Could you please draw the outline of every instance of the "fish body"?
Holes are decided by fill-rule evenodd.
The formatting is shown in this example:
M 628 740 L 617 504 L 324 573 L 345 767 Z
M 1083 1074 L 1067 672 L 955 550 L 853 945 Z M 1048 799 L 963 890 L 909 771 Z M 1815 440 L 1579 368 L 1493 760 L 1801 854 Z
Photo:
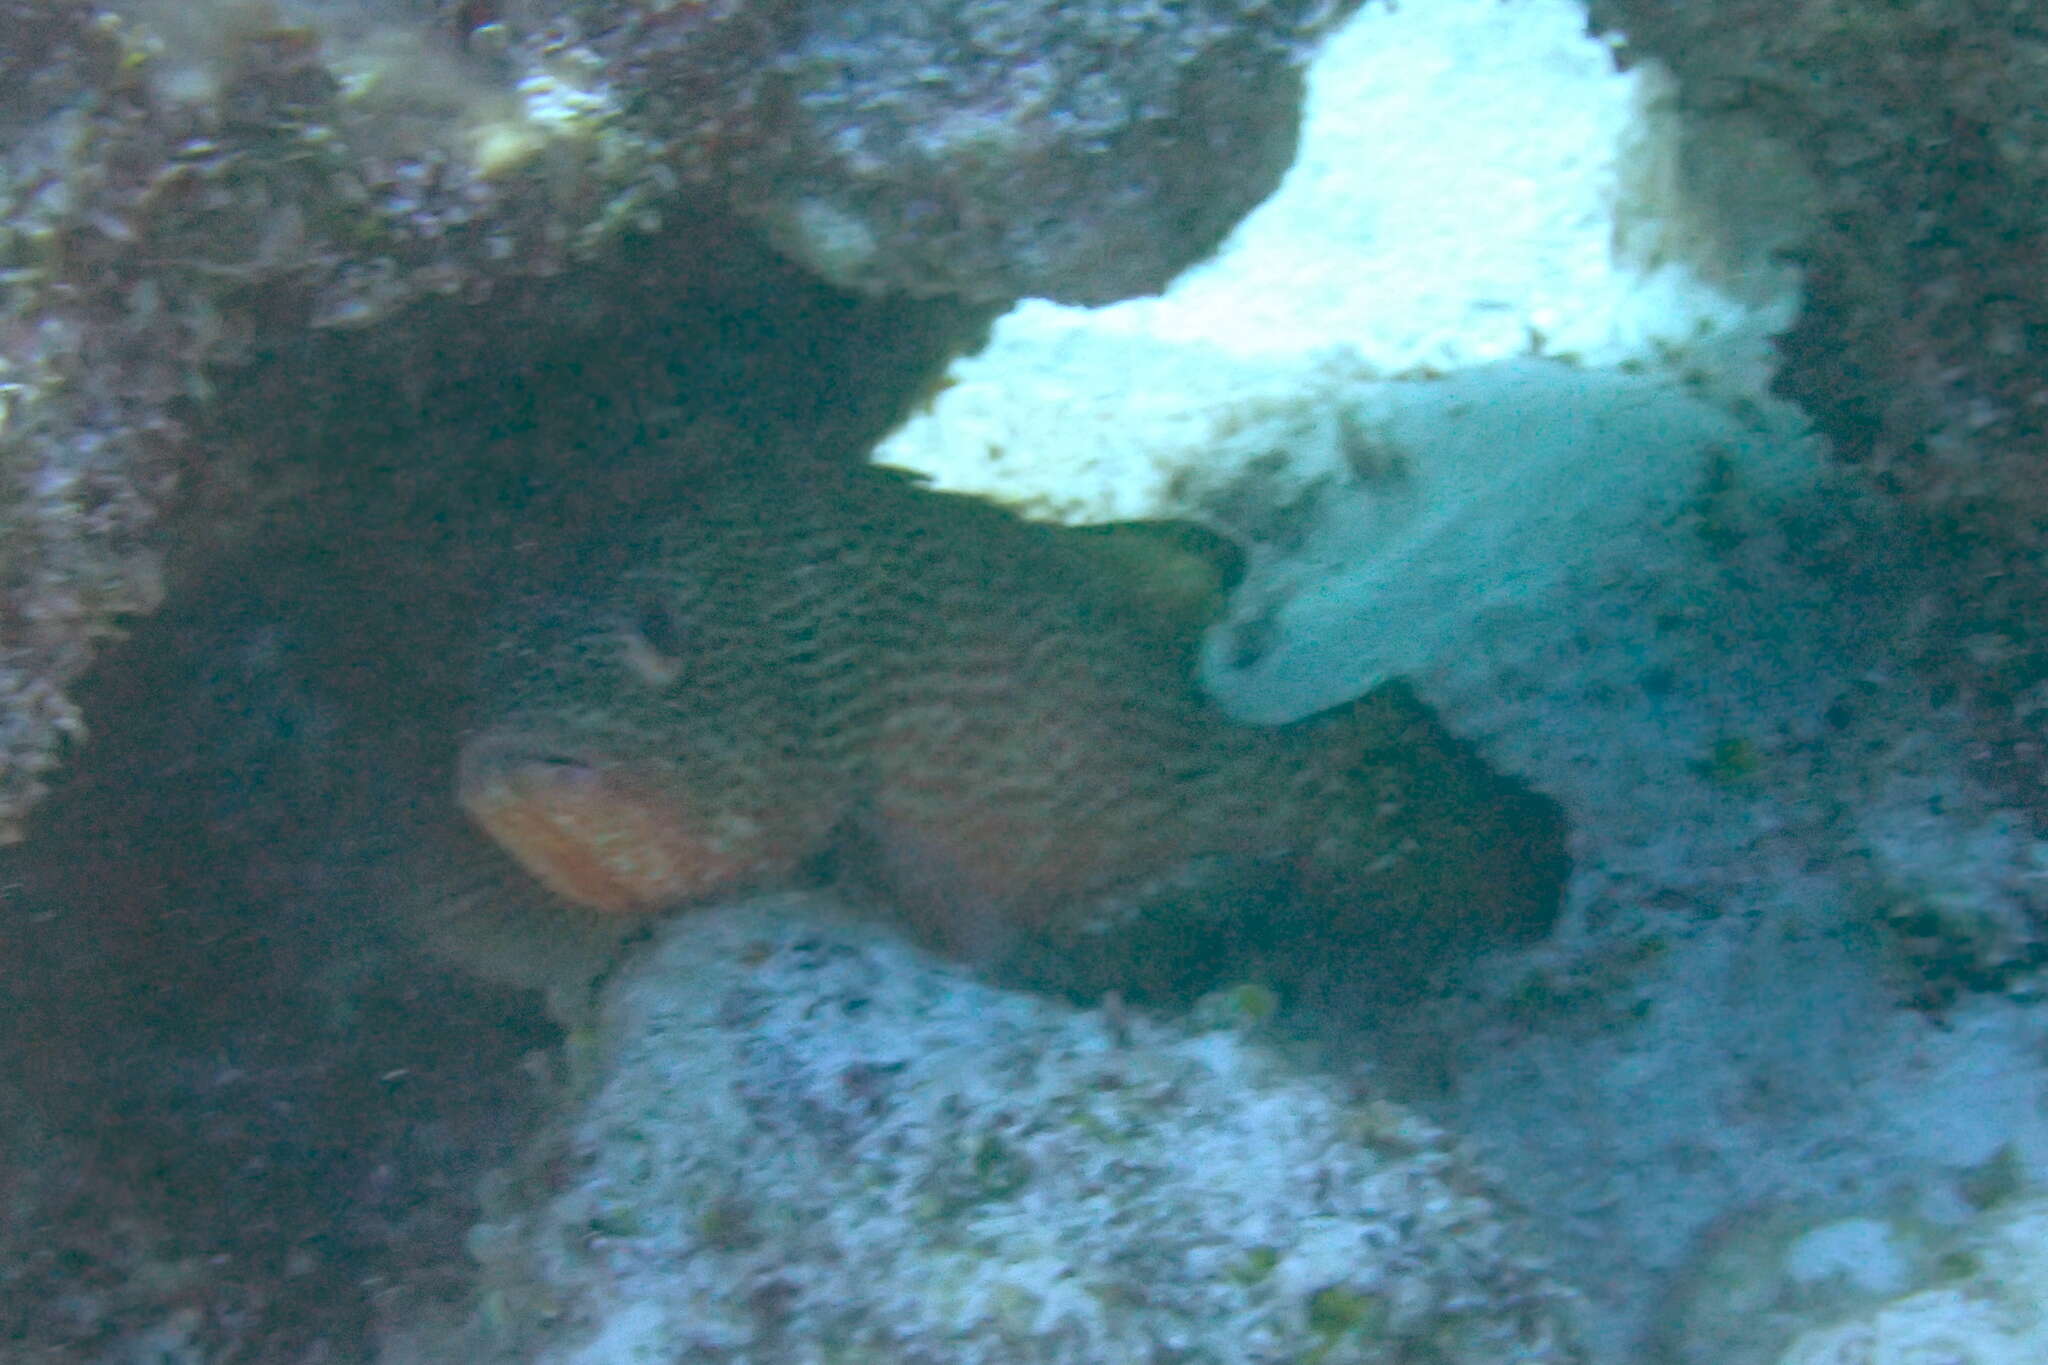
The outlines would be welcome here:
M 1368 899 L 1432 856 L 1424 842 L 1472 789 L 1462 758 L 1415 741 L 1419 707 L 1384 695 L 1290 728 L 1245 727 L 1220 714 L 1193 685 L 1186 646 L 1155 626 L 1071 534 L 871 469 L 808 468 L 799 473 L 737 472 L 709 480 L 591 601 L 554 612 L 551 624 L 512 635 L 499 650 L 488 719 L 465 743 L 457 776 L 460 803 L 479 826 L 558 895 L 598 910 L 638 914 L 793 878 L 823 854 L 853 861 L 939 945 L 975 956 L 1017 931 L 1060 928 L 1104 903 L 1209 861 L 1266 868 L 1330 895 Z

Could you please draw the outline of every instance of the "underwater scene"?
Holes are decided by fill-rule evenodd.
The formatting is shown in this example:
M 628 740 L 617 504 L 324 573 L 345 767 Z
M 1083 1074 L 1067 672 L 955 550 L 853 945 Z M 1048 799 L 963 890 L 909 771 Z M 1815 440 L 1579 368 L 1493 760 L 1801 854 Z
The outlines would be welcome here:
M 2048 1365 L 2048 16 L 2008 0 L 0 0 L 0 1365 Z

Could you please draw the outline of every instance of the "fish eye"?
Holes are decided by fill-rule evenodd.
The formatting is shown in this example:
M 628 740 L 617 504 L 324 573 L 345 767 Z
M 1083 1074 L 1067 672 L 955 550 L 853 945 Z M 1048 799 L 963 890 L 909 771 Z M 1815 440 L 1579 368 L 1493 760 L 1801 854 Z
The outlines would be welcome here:
M 686 630 L 669 603 L 658 596 L 651 595 L 641 598 L 635 605 L 632 628 L 652 648 L 665 655 L 680 656 L 686 649 Z
M 635 603 L 623 633 L 623 659 L 628 671 L 649 687 L 665 688 L 675 685 L 684 671 L 687 640 L 687 632 L 668 603 L 650 595 Z

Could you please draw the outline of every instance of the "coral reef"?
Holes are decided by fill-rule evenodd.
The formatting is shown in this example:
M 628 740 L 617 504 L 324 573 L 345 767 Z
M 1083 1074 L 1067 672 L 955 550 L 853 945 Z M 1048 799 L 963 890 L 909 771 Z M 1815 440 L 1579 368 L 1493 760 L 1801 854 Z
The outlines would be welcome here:
M 1876 7 L 1830 0 L 1788 8 L 1745 0 L 1683 5 L 1660 0 L 1594 0 L 1594 21 L 1625 38 L 1624 58 L 1656 57 L 1678 76 L 1680 101 L 1687 110 L 1739 114 L 1802 150 L 1821 193 L 1816 228 L 1801 248 L 1810 299 L 1801 323 L 1786 339 L 1787 366 L 1780 387 L 1808 407 L 1845 459 L 1865 463 L 1919 498 L 2022 501 L 2004 512 L 2017 527 L 2041 522 L 2037 447 L 2048 416 L 2040 385 L 2048 296 L 2035 265 L 2044 228 L 2041 205 L 2048 196 L 2048 125 L 2035 113 L 2048 98 L 2048 68 L 2033 7 L 2010 0 L 1914 0 Z
M 648 533 L 621 531 L 619 561 L 579 561 L 572 595 L 550 596 L 494 650 L 483 717 L 459 759 L 459 798 L 478 824 L 561 897 L 603 912 L 644 914 L 790 880 L 831 850 L 937 944 L 985 963 L 1006 958 L 1019 935 L 1049 929 L 1078 936 L 1112 904 L 1174 899 L 1194 869 L 1220 864 L 1297 888 L 1342 926 L 1332 937 L 1407 943 L 1536 936 L 1546 925 L 1562 863 L 1560 830 L 1542 803 L 1493 784 L 1413 703 L 1389 689 L 1287 730 L 1235 725 L 1190 687 L 1191 644 L 1158 629 L 1097 564 L 1098 538 L 1024 522 L 978 500 L 933 493 L 882 471 L 799 464 L 779 472 L 750 459 L 739 470 L 711 472 Z
M 1909 1211 L 1830 1208 L 1822 1204 L 1746 1208 L 1715 1221 L 1656 1313 L 1656 1326 L 1642 1358 L 1660 1365 L 1769 1365 L 1804 1329 L 1874 1307 L 1934 1272 L 1947 1234 Z
M 75 691 L 95 730 L 19 845 L 0 853 L 0 1085 L 26 1112 L 0 1114 L 0 1189 L 25 1196 L 0 1248 L 0 1336 L 21 1360 L 127 1359 L 122 1343 L 190 1322 L 187 1347 L 215 1359 L 366 1359 L 371 1325 L 464 1290 L 459 1233 L 474 1217 L 473 1172 L 501 1157 L 549 1099 L 545 1052 L 561 1043 L 536 994 L 484 985 L 415 948 L 390 908 L 509 884 L 460 880 L 488 848 L 464 831 L 449 785 L 478 639 L 500 597 L 694 476 L 673 435 L 711 411 L 797 423 L 824 445 L 870 440 L 929 378 L 932 355 L 958 345 L 960 317 L 944 308 L 844 297 L 741 237 L 673 270 L 627 246 L 618 273 L 570 275 L 519 291 L 508 332 L 462 336 L 473 309 L 435 300 L 386 325 L 380 350 L 331 331 L 218 379 L 218 398 L 194 425 L 205 445 L 261 462 L 244 486 L 197 485 L 173 592 L 161 610 L 132 623 Z M 521 945 L 538 965 L 492 955 L 493 980 L 548 987 L 570 975 L 542 951 L 590 948 L 560 919 Z M 688 286 L 708 261 L 720 287 Z
M 374 801 L 380 792 L 405 790 L 387 736 L 370 739 L 350 716 L 349 671 L 333 669 L 318 592 L 275 575 L 252 595 L 245 567 L 234 589 L 186 596 L 147 621 L 81 689 L 81 702 L 110 718 L 0 867 L 0 982 L 0 1342 L 9 1365 L 73 1365 L 81 1361 L 366 1360 L 377 1320 L 467 1294 L 460 1238 L 476 1216 L 475 1171 L 510 1158 L 553 1093 L 526 1058 L 561 1037 L 534 1001 L 401 950 L 377 917 L 376 859 L 406 835 L 411 801 Z
M 2024 1365 L 2048 1354 L 2048 1350 L 2048 1202 L 2035 1196 L 1993 1213 L 1954 1239 L 1923 1284 L 1865 1312 L 1801 1334 L 1779 1358 L 1776 1365 L 1903 1365 L 1907 1362 L 1937 1359 L 1962 1365 Z
M 1286 721 L 1397 673 L 1489 760 L 1564 805 L 1574 866 L 1558 933 L 1529 954 L 1480 967 L 1461 990 L 1392 1005 L 1355 979 L 1312 1001 L 1336 1047 L 1490 1151 L 1583 1281 L 1599 1358 L 1639 1361 L 1658 1297 L 1737 1208 L 1848 1194 L 1872 1204 L 1903 1184 L 1938 1202 L 1968 1168 L 2005 1146 L 2034 1178 L 2048 1168 L 2048 1132 L 2033 1094 L 2048 927 L 2042 614 L 2017 609 L 2042 581 L 2008 525 L 2040 506 L 2022 442 L 1953 447 L 1954 473 L 2014 483 L 2004 508 L 1976 510 L 1878 463 L 1841 423 L 1843 403 L 1894 399 L 1901 438 L 1940 427 L 1924 381 L 1893 363 L 1853 376 L 1822 370 L 1843 298 L 1832 270 L 1870 271 L 1866 347 L 1913 341 L 1912 310 L 1883 302 L 1918 278 L 1894 248 L 1929 228 L 1983 247 L 1990 274 L 1951 259 L 1958 325 L 2024 313 L 1979 293 L 2018 268 L 2026 239 L 1993 240 L 2039 199 L 2019 193 L 1978 219 L 1966 198 L 1878 221 L 1888 205 L 1923 202 L 1894 185 L 1849 218 L 1831 151 L 1855 139 L 1887 139 L 1886 173 L 2015 185 L 1993 167 L 1940 165 L 1941 124 L 1966 100 L 1982 130 L 2017 122 L 2016 149 L 2032 136 L 2031 102 L 1931 88 L 1983 59 L 2008 91 L 2034 80 L 2019 15 L 1958 5 L 1922 60 L 1878 45 L 1940 7 L 1800 6 L 1794 24 L 1741 5 L 1596 5 L 1626 30 L 1633 55 L 1666 53 L 1679 81 L 1645 59 L 1618 76 L 1574 7 L 1512 6 L 1519 44 L 1494 50 L 1496 5 L 1404 5 L 1400 47 L 1362 93 L 1312 67 L 1301 181 L 1328 209 L 1282 216 L 1294 179 L 1166 297 L 1093 310 L 1015 309 L 924 415 L 883 443 L 882 457 L 1062 518 L 1192 513 L 1247 544 L 1247 572 L 1205 654 L 1204 682 L 1234 714 Z M 1414 91 L 1416 129 L 1389 157 L 1454 144 L 1485 160 L 1343 190 L 1340 171 L 1372 164 L 1385 125 L 1336 118 L 1347 102 Z M 1827 126 L 1763 116 L 1741 81 L 1759 49 L 1780 53 L 1788 80 L 1837 100 Z M 2031 340 L 2003 359 L 1988 330 L 1940 355 L 2025 399 Z M 1896 74 L 1897 119 L 1862 124 L 1841 61 Z M 1486 78 L 1507 71 L 1532 110 L 1506 126 L 1490 125 Z M 1384 326 L 1359 323 L 1377 269 L 1394 279 Z M 1387 36 L 1368 13 L 1327 52 Z M 1863 26 L 1846 53 L 1822 53 L 1828 25 Z M 1810 302 L 1782 255 L 1807 262 Z
M 1239 515 L 1229 530 L 1254 543 L 1284 539 L 1285 508 L 1314 499 L 1316 483 L 1377 478 L 1387 521 L 1399 523 L 1406 503 L 1442 504 L 1433 484 L 1446 480 L 1526 506 L 1527 495 L 1509 491 L 1529 456 L 1517 438 L 1466 471 L 1437 471 L 1432 450 L 1378 451 L 1382 409 L 1428 402 L 1429 380 L 1495 363 L 1546 361 L 1664 381 L 1697 397 L 1760 398 L 1775 362 L 1768 338 L 1797 315 L 1797 275 L 1773 254 L 1802 232 L 1804 206 L 1795 164 L 1765 140 L 1709 137 L 1672 116 L 1668 84 L 1653 71 L 1616 73 L 1608 48 L 1583 35 L 1584 14 L 1572 0 L 1439 0 L 1356 15 L 1310 62 L 1300 153 L 1277 190 L 1231 233 L 1214 257 L 1185 272 L 1161 295 L 1090 309 L 1029 301 L 996 320 L 988 346 L 955 362 L 928 410 L 888 437 L 876 458 L 928 474 L 945 487 L 987 493 L 1040 516 L 1078 522 L 1189 515 L 1229 519 L 1215 504 L 1228 497 L 1268 523 Z M 1572 473 L 1529 473 L 1627 515 L 1650 484 L 1687 475 L 1658 460 L 1590 460 Z
M 446 361 L 484 332 L 513 337 L 548 278 L 570 273 L 619 307 L 613 327 L 645 325 L 647 307 L 716 286 L 735 239 L 764 230 L 842 285 L 1005 300 L 1030 292 L 1095 299 L 1157 288 L 1271 187 L 1292 149 L 1300 52 L 1331 16 L 1314 5 L 1208 5 L 1164 19 L 1144 5 L 1057 6 L 1022 0 L 972 7 L 597 4 L 458 6 L 88 3 L 10 4 L 0 64 L 0 509 L 8 552 L 0 571 L 0 836 L 13 834 L 82 720 L 68 694 L 101 641 L 156 604 L 186 558 L 250 531 L 293 471 L 273 452 L 202 430 L 245 371 L 320 349 L 319 334 L 348 330 L 401 374 L 426 351 Z M 346 398 L 320 370 L 296 365 L 288 388 L 302 405 Z M 658 244 L 654 275 L 633 295 L 618 290 L 633 242 Z
M 1664 0 L 1592 0 L 1593 20 L 1623 39 L 1624 60 L 1657 59 L 1678 75 L 1678 100 L 1688 112 L 1741 118 L 1797 147 L 1817 188 L 1814 229 L 1797 251 L 1807 278 L 1807 306 L 1784 340 L 1780 390 L 1808 409 L 1837 452 L 1949 532 L 1936 548 L 1959 591 L 1932 596 L 1905 662 L 1941 681 L 1974 709 L 1988 766 L 2037 828 L 2048 829 L 2048 712 L 2040 682 L 2048 673 L 2047 485 L 2041 459 L 2048 428 L 2048 288 L 2038 264 L 2048 233 L 2048 58 L 2036 9 L 2022 0 L 1911 0 L 1878 6 L 1835 0 L 1789 6 L 1740 0 L 1685 5 Z
M 1398 1093 L 1477 1142 L 1587 1294 L 1574 1324 L 1601 1360 L 1782 1346 L 1742 1292 L 1656 1307 L 1691 1274 L 1737 1272 L 1731 1209 L 1914 1205 L 1915 1229 L 2048 1172 L 2042 1107 L 2046 700 L 2038 542 L 2038 70 L 2025 13 L 1982 0 L 1773 8 L 1601 0 L 1634 70 L 1618 77 L 1569 4 L 1415 0 L 1338 40 L 1383 43 L 1387 80 L 1317 93 L 1363 143 L 1303 142 L 1303 180 L 1377 164 L 1315 228 L 1370 216 L 1390 257 L 1315 231 L 1254 272 L 1191 271 L 1188 295 L 1114 315 L 1184 345 L 1157 367 L 1075 343 L 1069 314 L 1034 305 L 1010 323 L 1078 353 L 1088 386 L 1034 390 L 1026 421 L 989 419 L 999 349 L 930 384 L 982 315 L 938 297 L 1099 299 L 1157 288 L 1271 185 L 1290 149 L 1296 61 L 1345 5 L 827 7 L 822 4 L 130 4 L 0 3 L 0 824 L 17 822 L 85 711 L 97 743 L 25 847 L 0 855 L 1 1336 L 31 1360 L 184 1354 L 417 1359 L 576 1359 L 697 1333 L 708 1359 L 884 1355 L 1094 1361 L 1154 1347 L 1214 1360 L 1573 1359 L 1560 1296 L 1460 1150 L 1405 1112 L 1342 1097 Z M 1241 1037 L 1009 994 L 791 899 L 663 923 L 618 963 L 620 932 L 533 934 L 503 874 L 444 808 L 480 619 L 698 477 L 686 432 L 708 415 L 834 452 L 866 448 L 923 391 L 988 466 L 1027 464 L 1034 432 L 1066 460 L 1039 506 L 1067 516 L 1197 511 L 1245 543 L 1244 573 L 1208 672 L 1242 714 L 1296 715 L 1399 670 L 1459 734 L 1568 812 L 1574 865 L 1558 934 L 1418 999 L 1346 969 L 1221 992 L 1192 1016 L 1318 1028 L 1318 1059 L 1352 1080 L 1306 1079 Z M 1967 1309 L 2034 1274 L 1999 1239 L 2038 1220 L 2016 1203 L 1945 1255 L 1844 1219 L 1759 1240 L 1843 1332 L 1799 1347 L 1835 1362 L 1931 1305 Z M 1132 390 L 1179 419 L 1161 465 L 1127 481 L 1073 422 Z M 1808 295 L 1782 373 L 1857 476 L 1824 471 L 1797 418 L 1765 397 L 1802 231 Z M 477 1214 L 468 1173 L 503 1162 L 552 1100 L 558 1061 L 582 1083 Z M 410 932 L 551 1001 L 464 982 L 413 950 Z M 1546 251 L 1508 262 L 1478 229 L 1498 223 Z M 485 1281 L 473 1320 L 460 1256 L 464 1229 Z M 1396 128 L 1405 90 L 1457 93 Z M 1896 1268 L 1837 1296 L 1834 1266 Z M 135 635 L 89 685 L 80 674 L 120 631 Z M 462 912 L 408 927 L 408 896 Z
M 173 478 L 177 425 L 164 406 L 165 375 L 135 373 L 159 346 L 169 347 L 165 320 L 147 315 L 102 334 L 113 354 L 80 354 L 91 329 L 83 310 L 33 306 L 32 240 L 66 212 L 62 167 L 88 135 L 91 102 L 118 75 L 120 52 L 86 3 L 8 4 L 8 50 L 0 59 L 0 374 L 0 724 L 0 840 L 15 836 L 18 817 L 40 796 L 65 743 L 82 731 L 82 719 L 67 693 L 121 613 L 149 609 L 161 596 L 157 562 L 139 539 Z
M 998 991 L 813 903 L 782 898 L 677 919 L 608 986 L 602 1025 L 586 1053 L 591 1097 L 497 1184 L 493 1213 L 470 1236 L 486 1290 L 478 1318 L 449 1339 L 394 1340 L 384 1358 L 599 1362 L 648 1353 L 760 1364 L 856 1359 L 1087 1363 L 1161 1356 L 1194 1362 L 1570 1361 L 1569 1300 L 1517 1246 L 1513 1223 L 1443 1133 L 1391 1104 L 1341 1095 L 1232 1032 L 1203 1033 Z
M 1858 1205 L 1827 1197 L 1743 1209 L 1717 1221 L 1658 1312 L 1658 1329 L 1642 1358 L 1664 1365 L 1856 1365 L 1938 1359 L 1979 1365 L 2036 1360 L 2048 1342 L 2039 1305 L 2048 1268 L 2048 1205 L 2025 1185 L 2009 1148 L 1967 1172 L 1943 1200 L 1927 1188 L 1891 1190 L 1879 1203 Z
M 1435 1115 L 1486 1144 L 1586 1278 L 1604 1359 L 1637 1360 L 1646 1305 L 1731 1207 L 1812 1197 L 1878 1199 L 1903 1185 L 1940 1193 L 2003 1145 L 2034 1175 L 2048 1168 L 2048 1140 L 2027 1058 L 2043 1046 L 2041 841 L 1973 755 L 1969 711 L 1897 661 L 1921 595 L 1941 589 L 1941 559 L 1886 506 L 1836 478 L 1806 485 L 1712 493 L 1668 524 L 1619 539 L 1548 609 L 1526 601 L 1417 675 L 1416 688 L 1493 761 L 1560 800 L 1572 821 L 1574 871 L 1558 935 L 1515 972 L 1396 1018 L 1360 1049 L 1442 1096 Z
M 721 149 L 747 214 L 770 222 L 778 241 L 829 279 L 852 285 L 1008 301 L 1029 295 L 1092 304 L 1159 290 L 1181 269 L 1206 255 L 1236 220 L 1271 191 L 1293 155 L 1299 114 L 1299 62 L 1353 0 L 1206 0 L 1165 10 L 1124 0 L 865 0 L 850 4 L 813 2 L 773 10 L 790 34 L 753 72 L 745 100 L 720 91 L 719 106 L 774 110 Z M 691 85 L 700 79 L 692 26 L 671 24 L 658 45 L 628 37 L 647 88 L 670 89 L 676 62 Z
M 1797 409 L 1768 397 L 1772 334 L 1797 315 L 1797 277 L 1772 254 L 1803 231 L 1801 181 L 1780 148 L 1682 124 L 1654 72 L 1618 73 L 1571 3 L 1492 4 L 1445 0 L 1389 15 L 1361 12 L 1311 63 L 1302 154 L 1275 195 L 1246 218 L 1216 255 L 1157 297 L 1088 310 L 1028 302 L 996 320 L 988 347 L 952 363 L 945 390 L 878 448 L 877 458 L 1060 520 L 1193 516 L 1248 547 L 1246 573 L 1207 660 L 1207 684 L 1241 712 L 1269 721 L 1298 717 L 1469 646 L 1467 634 L 1514 602 L 1564 591 L 1584 555 L 1687 506 L 1717 464 L 1768 483 L 1820 458 Z M 1787 172 L 1744 180 L 1730 169 L 1737 157 Z

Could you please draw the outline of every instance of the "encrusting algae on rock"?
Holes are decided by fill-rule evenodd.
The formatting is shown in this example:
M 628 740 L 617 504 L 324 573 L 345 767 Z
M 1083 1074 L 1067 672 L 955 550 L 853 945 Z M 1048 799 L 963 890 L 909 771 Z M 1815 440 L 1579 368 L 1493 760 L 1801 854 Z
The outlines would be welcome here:
M 1558 822 L 1546 804 L 1494 780 L 1394 689 L 1282 730 L 1232 723 L 1198 694 L 1189 666 L 1193 641 L 1159 625 L 1156 601 L 1118 587 L 1098 538 L 1029 523 L 974 499 L 934 493 L 880 470 L 818 465 L 787 472 L 759 467 L 709 476 L 591 600 L 554 601 L 525 620 L 495 652 L 485 718 L 459 756 L 459 801 L 476 824 L 557 895 L 596 911 L 635 915 L 792 880 L 828 861 L 908 916 L 929 943 L 987 962 L 1029 938 L 1071 932 L 1115 907 L 1158 901 L 1219 867 L 1325 906 L 1355 907 L 1360 936 L 1460 938 L 1543 926 L 1562 863 Z

